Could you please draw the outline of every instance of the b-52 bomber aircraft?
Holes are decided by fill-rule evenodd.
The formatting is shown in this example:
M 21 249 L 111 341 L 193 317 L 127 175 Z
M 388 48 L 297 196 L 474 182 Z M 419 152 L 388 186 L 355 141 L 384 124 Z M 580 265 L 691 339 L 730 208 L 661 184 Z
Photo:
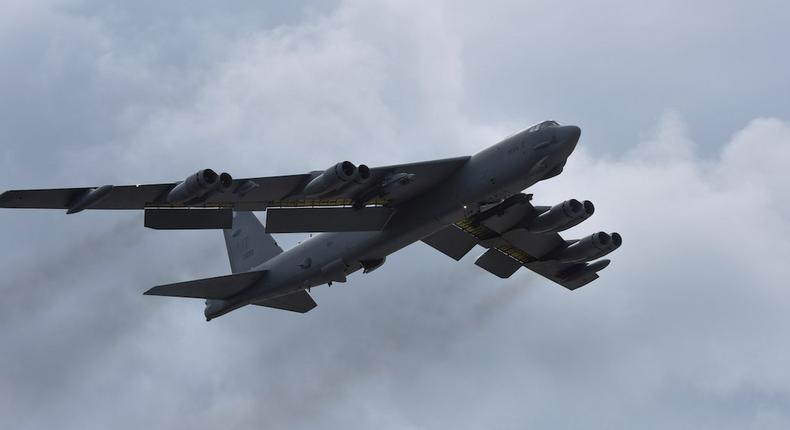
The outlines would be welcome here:
M 144 225 L 156 229 L 223 229 L 232 275 L 222 276 L 153 287 L 144 294 L 206 299 L 205 316 L 207 321 L 249 304 L 305 313 L 316 306 L 308 292 L 312 287 L 346 281 L 348 275 L 359 270 L 368 273 L 383 265 L 387 256 L 419 240 L 458 261 L 478 244 L 486 249 L 474 264 L 501 278 L 508 278 L 523 266 L 573 291 L 593 281 L 611 261 L 601 258 L 619 247 L 623 241 L 618 233 L 597 232 L 579 240 L 564 240 L 558 233 L 589 219 L 595 208 L 590 201 L 567 200 L 554 206 L 532 206 L 531 195 L 521 192 L 534 184 L 561 173 L 580 136 L 580 128 L 547 120 L 509 137 L 475 155 L 373 168 L 344 161 L 325 170 L 296 175 L 238 179 L 206 168 L 180 182 L 163 184 L 7 191 L 0 196 L 0 207 L 65 209 L 69 214 L 88 209 L 144 209 Z M 290 232 L 321 232 L 284 253 L 270 234 Z M 267 210 L 266 227 L 251 212 Z

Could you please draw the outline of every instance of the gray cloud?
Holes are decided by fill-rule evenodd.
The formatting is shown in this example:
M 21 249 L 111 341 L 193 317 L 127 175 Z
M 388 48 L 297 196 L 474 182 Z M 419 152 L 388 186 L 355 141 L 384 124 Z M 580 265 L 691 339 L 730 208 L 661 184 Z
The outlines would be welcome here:
M 68 2 L 4 5 L 0 20 L 0 70 L 3 188 L 172 180 L 207 165 L 239 175 L 288 174 L 323 167 L 342 158 L 377 164 L 472 153 L 530 122 L 549 116 L 583 125 L 582 142 L 562 175 L 534 188 L 536 201 L 549 203 L 569 197 L 591 198 L 598 205 L 595 217 L 569 234 L 616 228 L 627 241 L 599 281 L 572 294 L 524 270 L 504 282 L 474 267 L 472 255 L 457 264 L 420 243 L 391 257 L 382 269 L 336 286 L 312 290 L 320 307 L 304 316 L 249 307 L 206 324 L 200 301 L 141 297 L 150 285 L 224 274 L 228 271 L 221 236 L 215 232 L 158 232 L 142 229 L 140 215 L 1 212 L 3 238 L 0 319 L 0 424 L 10 428 L 89 427 L 245 428 L 256 427 L 517 428 L 644 427 L 786 428 L 790 385 L 784 336 L 790 322 L 786 316 L 790 218 L 786 166 L 790 161 L 790 128 L 786 100 L 788 65 L 775 56 L 787 7 L 765 1 L 744 10 L 736 5 L 699 3 L 639 8 L 616 1 L 593 6 L 495 2 L 485 6 L 351 1 L 318 5 L 182 4 Z M 305 237 L 292 234 L 281 241 L 287 245 Z

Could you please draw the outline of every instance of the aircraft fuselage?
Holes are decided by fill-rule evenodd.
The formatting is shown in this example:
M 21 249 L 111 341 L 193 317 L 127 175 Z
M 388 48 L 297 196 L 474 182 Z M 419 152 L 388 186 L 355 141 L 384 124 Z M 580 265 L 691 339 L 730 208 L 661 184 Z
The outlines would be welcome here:
M 471 157 L 467 163 L 446 180 L 419 196 L 395 206 L 395 213 L 383 231 L 328 233 L 319 234 L 252 269 L 267 272 L 256 285 L 225 301 L 211 301 L 205 312 L 208 320 L 251 303 L 334 282 L 344 282 L 346 276 L 363 268 L 362 262 L 381 261 L 387 256 L 445 227 L 478 212 L 481 205 L 498 202 L 527 188 L 539 181 L 559 173 L 578 142 L 580 131 L 576 126 L 559 126 L 534 131 L 526 130 L 509 137 Z

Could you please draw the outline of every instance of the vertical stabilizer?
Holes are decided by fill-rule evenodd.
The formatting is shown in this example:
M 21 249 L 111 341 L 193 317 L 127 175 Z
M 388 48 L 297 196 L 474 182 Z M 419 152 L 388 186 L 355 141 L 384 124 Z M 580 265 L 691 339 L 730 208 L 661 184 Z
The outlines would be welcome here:
M 252 212 L 234 212 L 232 228 L 223 230 L 232 273 L 239 273 L 246 272 L 283 252 L 271 235 L 267 234 L 263 225 Z

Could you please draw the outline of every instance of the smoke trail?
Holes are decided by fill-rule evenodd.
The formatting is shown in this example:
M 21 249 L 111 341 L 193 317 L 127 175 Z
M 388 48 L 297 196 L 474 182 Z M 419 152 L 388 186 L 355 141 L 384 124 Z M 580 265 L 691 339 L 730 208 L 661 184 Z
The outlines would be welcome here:
M 167 249 L 145 250 L 139 219 L 135 217 L 118 222 L 108 229 L 90 232 L 69 250 L 48 255 L 21 268 L 6 269 L 12 276 L 3 280 L 0 286 L 3 296 L 0 308 L 0 340 L 8 349 L 0 358 L 0 399 L 12 399 L 13 413 L 2 414 L 22 420 L 38 417 L 33 411 L 43 402 L 47 402 L 52 410 L 73 401 L 73 397 L 85 394 L 86 382 L 119 349 L 133 351 L 124 345 L 125 339 L 134 339 L 158 309 L 171 302 L 143 297 L 140 291 L 155 280 L 174 278 L 174 269 L 193 270 L 211 257 L 218 261 L 222 248 L 219 238 L 209 243 L 188 241 L 175 253 L 168 253 Z M 195 303 L 195 319 L 201 321 L 200 304 Z
M 237 416 L 242 426 L 251 425 L 264 419 L 271 425 L 284 427 L 298 422 L 308 425 L 328 414 L 355 389 L 366 384 L 414 377 L 411 373 L 453 355 L 452 346 L 486 326 L 492 319 L 509 308 L 529 286 L 507 286 L 476 268 L 465 266 L 446 273 L 415 271 L 404 277 L 387 273 L 373 283 L 361 276 L 354 278 L 351 285 L 324 290 L 318 295 L 319 307 L 310 323 L 292 319 L 272 329 L 285 331 L 274 343 L 263 341 L 251 348 L 249 360 L 228 363 L 225 378 L 235 382 L 228 389 L 250 399 L 258 406 L 247 411 L 247 415 Z M 254 376 L 242 376 L 245 372 L 234 370 L 247 368 L 253 362 L 266 363 Z M 234 335 L 240 341 L 253 336 L 252 330 L 242 328 Z M 346 301 L 334 300 L 331 305 L 320 301 L 334 293 L 345 296 Z M 230 394 L 220 390 L 216 395 L 220 397 Z M 408 260 L 419 260 L 413 253 Z

